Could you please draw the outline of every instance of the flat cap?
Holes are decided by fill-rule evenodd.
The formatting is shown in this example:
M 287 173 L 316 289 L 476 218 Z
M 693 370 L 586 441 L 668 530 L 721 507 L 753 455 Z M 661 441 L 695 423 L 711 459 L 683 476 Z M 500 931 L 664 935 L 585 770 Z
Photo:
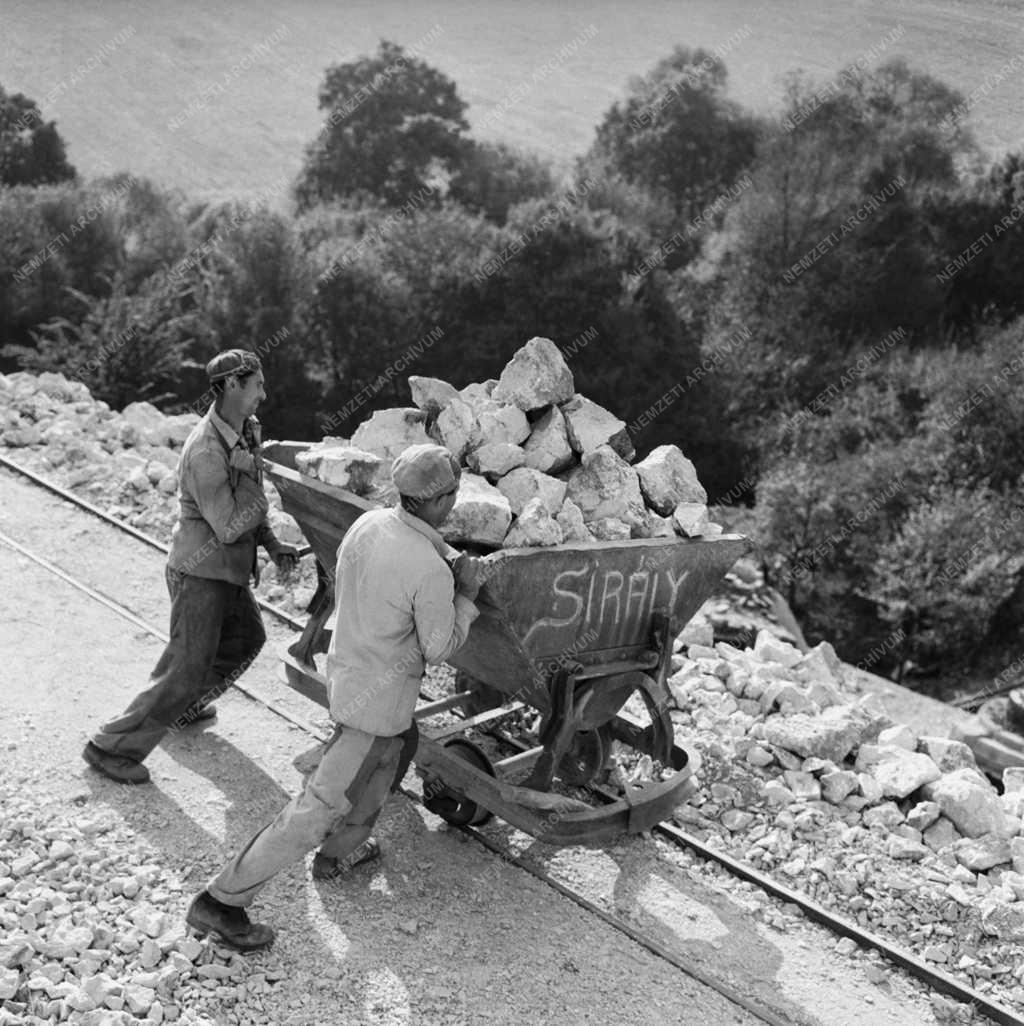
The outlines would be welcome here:
M 261 362 L 255 354 L 246 350 L 236 348 L 221 352 L 211 359 L 206 366 L 206 371 L 209 381 L 214 382 L 221 380 L 234 374 L 255 372 L 261 370 Z
M 459 465 L 447 448 L 433 444 L 415 444 L 405 449 L 394 461 L 391 472 L 393 482 L 400 494 L 417 499 L 431 499 L 457 485 L 461 475 Z

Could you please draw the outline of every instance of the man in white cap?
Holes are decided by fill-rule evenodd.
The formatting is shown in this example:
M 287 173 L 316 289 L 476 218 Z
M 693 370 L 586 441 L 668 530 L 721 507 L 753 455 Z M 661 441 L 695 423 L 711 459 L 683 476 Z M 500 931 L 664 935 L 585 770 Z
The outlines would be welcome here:
M 186 920 L 201 935 L 212 933 L 237 950 L 254 950 L 271 944 L 275 933 L 271 927 L 250 921 L 245 909 L 274 874 L 315 848 L 313 878 L 328 879 L 380 854 L 370 833 L 395 779 L 411 724 L 425 664 L 443 663 L 462 646 L 478 613 L 474 601 L 478 587 L 474 562 L 446 544 L 437 530 L 454 507 L 461 468 L 446 448 L 425 443 L 407 448 L 394 462 L 391 475 L 402 499 L 399 506 L 366 512 L 351 526 L 338 549 L 335 584 L 337 617 L 327 659 L 331 717 L 337 725 L 319 764 L 302 789 L 271 823 L 258 832 L 191 903 Z
M 185 441 L 178 467 L 180 513 L 173 535 L 165 576 L 171 599 L 170 639 L 150 678 L 150 686 L 139 694 L 120 716 L 103 726 L 83 750 L 84 761 L 106 776 L 121 783 L 148 783 L 150 774 L 142 762 L 168 731 L 213 716 L 212 701 L 246 670 L 263 646 L 266 634 L 248 579 L 258 572 L 257 545 L 262 545 L 281 570 L 292 570 L 298 559 L 296 548 L 279 543 L 266 521 L 268 505 L 263 489 L 256 408 L 266 396 L 260 360 L 250 351 L 235 349 L 219 353 L 206 366 L 213 403 Z

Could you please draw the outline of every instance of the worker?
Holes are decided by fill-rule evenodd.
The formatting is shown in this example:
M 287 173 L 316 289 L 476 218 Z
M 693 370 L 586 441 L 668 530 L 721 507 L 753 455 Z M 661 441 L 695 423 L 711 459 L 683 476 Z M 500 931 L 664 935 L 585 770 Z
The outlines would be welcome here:
M 266 396 L 259 357 L 241 348 L 218 353 L 206 366 L 213 402 L 187 438 L 178 464 L 180 513 L 173 534 L 165 576 L 171 600 L 170 638 L 151 675 L 150 682 L 121 715 L 103 726 L 83 750 L 84 761 L 104 775 L 120 783 L 143 784 L 151 779 L 144 760 L 167 733 L 215 715 L 211 702 L 248 668 L 267 639 L 257 603 L 248 583 L 252 576 L 258 581 L 257 544 L 264 547 L 282 574 L 291 573 L 298 561 L 297 549 L 279 542 L 267 522 L 268 503 L 263 488 L 257 407 Z
M 392 479 L 401 499 L 397 506 L 366 511 L 354 522 L 338 548 L 336 570 L 336 622 L 327 657 L 330 715 L 336 726 L 319 763 L 302 790 L 271 823 L 255 834 L 192 902 L 185 918 L 199 935 L 213 934 L 237 950 L 256 950 L 273 942 L 273 928 L 250 920 L 246 911 L 262 887 L 279 871 L 319 846 L 311 867 L 314 879 L 331 879 L 360 862 L 380 858 L 380 848 L 370 832 L 391 789 L 411 725 L 425 664 L 443 663 L 462 646 L 478 613 L 474 600 L 479 586 L 477 561 L 448 547 L 437 530 L 454 507 L 460 476 L 458 463 L 445 447 L 421 443 L 405 449 L 392 464 Z

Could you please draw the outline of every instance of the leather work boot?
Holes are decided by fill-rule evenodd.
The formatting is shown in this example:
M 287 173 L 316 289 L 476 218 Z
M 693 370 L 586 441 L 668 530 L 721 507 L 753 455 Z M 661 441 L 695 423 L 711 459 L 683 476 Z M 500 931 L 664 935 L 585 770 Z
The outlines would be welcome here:
M 269 946 L 276 936 L 273 928 L 267 925 L 252 922 L 244 908 L 224 904 L 204 890 L 193 899 L 186 915 L 186 922 L 201 938 L 212 933 L 221 943 L 240 951 L 254 951 Z
M 110 779 L 120 783 L 141 784 L 151 781 L 149 771 L 143 764 L 129 757 L 116 755 L 104 751 L 90 741 L 86 745 L 82 753 L 85 761 L 92 767 Z
M 324 855 L 318 852 L 315 856 L 312 867 L 312 877 L 316 880 L 330 880 L 346 874 L 356 867 L 380 859 L 381 853 L 379 842 L 372 836 L 362 843 L 348 855 L 340 859 Z

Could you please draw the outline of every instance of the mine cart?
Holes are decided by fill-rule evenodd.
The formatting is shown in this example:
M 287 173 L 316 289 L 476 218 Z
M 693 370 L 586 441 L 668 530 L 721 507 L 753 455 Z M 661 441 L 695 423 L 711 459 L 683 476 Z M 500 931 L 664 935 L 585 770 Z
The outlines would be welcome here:
M 675 744 L 669 711 L 674 702 L 667 686 L 674 638 L 750 543 L 738 535 L 713 539 L 658 538 L 498 550 L 481 557 L 483 583 L 476 603 L 481 611 L 463 647 L 450 659 L 457 670 L 455 694 L 416 708 L 421 731 L 415 764 L 423 780 L 425 804 L 452 824 L 480 824 L 493 813 L 548 844 L 598 843 L 622 833 L 648 830 L 694 793 L 698 756 L 686 746 Z M 313 658 L 328 649 L 333 607 L 333 574 L 338 546 L 352 521 L 375 504 L 346 491 L 303 475 L 294 470 L 299 443 L 280 443 L 266 448 L 266 472 L 280 493 L 283 508 L 296 519 L 317 559 L 318 584 L 305 630 L 281 654 L 288 685 L 327 708 L 327 684 Z M 603 805 L 580 800 L 607 765 L 614 740 L 650 757 L 654 772 L 645 783 L 626 784 L 622 795 Z M 481 746 L 464 735 L 527 708 L 540 716 L 538 744 L 492 763 Z M 435 729 L 429 725 L 440 713 L 458 709 L 462 716 Z M 633 709 L 646 708 L 646 718 L 622 710 L 634 695 Z

